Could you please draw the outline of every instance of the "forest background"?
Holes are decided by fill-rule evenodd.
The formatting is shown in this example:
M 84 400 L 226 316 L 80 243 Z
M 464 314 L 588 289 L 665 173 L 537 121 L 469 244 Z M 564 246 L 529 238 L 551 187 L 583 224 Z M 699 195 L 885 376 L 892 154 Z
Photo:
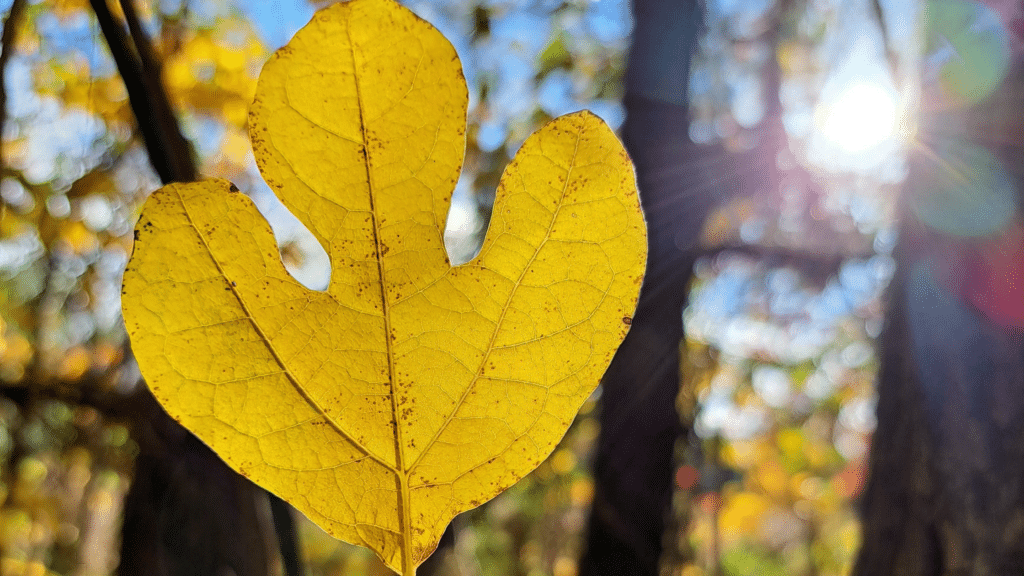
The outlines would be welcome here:
M 725 194 L 692 235 L 696 238 L 681 391 L 676 402 L 684 434 L 674 446 L 675 491 L 662 565 L 670 574 L 845 574 L 851 572 L 862 537 L 856 506 L 867 479 L 870 437 L 876 425 L 877 339 L 884 329 L 884 290 L 896 272 L 898 191 L 908 172 L 911 127 L 930 71 L 951 56 L 924 47 L 921 6 L 905 0 L 706 1 L 688 79 L 689 138 L 713 166 L 741 184 L 741 194 Z M 138 125 L 113 34 L 88 0 L 4 1 L 2 159 L 0 246 L 0 574 L 109 574 L 118 570 L 124 513 L 147 446 L 167 440 L 147 424 L 151 416 L 120 318 L 120 284 L 141 202 L 166 178 L 154 164 L 152 138 Z M 623 86 L 632 20 L 629 4 L 610 0 L 417 0 L 405 4 L 448 36 L 460 54 L 471 93 L 466 166 L 455 192 L 445 239 L 454 262 L 469 260 L 485 231 L 497 178 L 526 136 L 548 119 L 581 108 L 591 109 L 616 129 L 624 123 Z M 163 92 L 201 175 L 227 178 L 252 197 L 275 229 L 285 264 L 308 287 L 324 286 L 327 255 L 272 196 L 254 167 L 245 116 L 262 63 L 326 2 L 271 0 L 259 2 L 164 0 L 110 5 L 106 20 L 117 25 L 150 95 Z M 576 575 L 595 489 L 592 467 L 599 440 L 600 388 L 552 456 L 527 478 L 493 501 L 456 519 L 451 543 L 440 552 L 443 574 Z M 994 184 L 981 199 L 952 190 L 946 206 L 916 211 L 917 218 L 954 238 L 1003 237 L 1018 194 L 1012 185 Z M 306 574 L 387 574 L 370 552 L 338 543 L 298 515 L 294 539 Z M 996 298 L 971 300 L 970 285 L 959 292 L 984 322 L 1009 330 L 1021 324 L 1021 305 Z M 272 571 L 295 570 L 273 543 L 242 541 L 238 554 L 264 555 Z M 252 520 L 281 535 L 291 530 L 265 497 Z M 175 525 L 174 508 L 196 495 L 163 492 L 156 524 Z M 772 178 L 742 160 L 754 152 L 770 158 Z M 967 210 L 977 229 L 966 230 L 943 214 Z M 963 156 L 990 169 L 983 153 Z M 173 125 L 156 131 L 174 139 Z M 1019 242 L 998 252 L 1016 255 Z

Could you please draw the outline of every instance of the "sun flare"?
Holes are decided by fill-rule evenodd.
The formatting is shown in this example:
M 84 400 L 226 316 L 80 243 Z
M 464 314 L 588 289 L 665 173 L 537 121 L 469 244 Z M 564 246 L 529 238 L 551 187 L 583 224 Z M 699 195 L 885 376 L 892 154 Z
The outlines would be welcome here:
M 833 102 L 822 103 L 819 110 L 822 134 L 830 141 L 848 152 L 863 152 L 896 137 L 898 129 L 896 94 L 879 84 L 871 82 L 861 82 L 851 85 L 840 93 Z

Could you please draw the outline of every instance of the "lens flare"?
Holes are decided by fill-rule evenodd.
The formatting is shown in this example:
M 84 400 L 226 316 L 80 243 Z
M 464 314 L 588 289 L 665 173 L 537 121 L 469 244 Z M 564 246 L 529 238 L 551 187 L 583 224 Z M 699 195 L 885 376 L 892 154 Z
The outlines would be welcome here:
M 926 42 L 925 65 L 925 81 L 937 81 L 944 97 L 957 104 L 975 104 L 990 95 L 1001 84 L 1010 65 L 1012 54 L 1009 34 L 998 13 L 983 3 L 972 0 L 934 0 L 926 3 L 924 11 Z

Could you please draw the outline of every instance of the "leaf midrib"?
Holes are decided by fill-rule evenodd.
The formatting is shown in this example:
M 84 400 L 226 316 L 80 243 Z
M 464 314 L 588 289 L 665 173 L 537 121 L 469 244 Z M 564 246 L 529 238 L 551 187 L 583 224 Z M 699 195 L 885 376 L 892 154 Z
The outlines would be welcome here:
M 409 486 L 409 473 L 404 464 L 404 449 L 398 409 L 396 373 L 391 335 L 390 309 L 386 291 L 387 282 L 381 247 L 379 217 L 375 195 L 376 188 L 371 167 L 369 147 L 367 141 L 367 130 L 365 122 L 363 97 L 360 84 L 361 80 L 356 48 L 351 32 L 352 22 L 351 17 L 346 23 L 346 31 L 353 67 L 353 84 L 355 88 L 363 155 L 367 181 L 375 254 L 378 267 L 380 294 L 384 327 L 385 350 L 388 363 L 388 378 L 391 389 L 392 422 L 395 444 L 395 471 L 397 485 L 399 522 L 402 535 L 401 549 L 402 553 L 402 571 L 406 574 L 415 574 L 415 566 L 412 559 L 411 501 Z

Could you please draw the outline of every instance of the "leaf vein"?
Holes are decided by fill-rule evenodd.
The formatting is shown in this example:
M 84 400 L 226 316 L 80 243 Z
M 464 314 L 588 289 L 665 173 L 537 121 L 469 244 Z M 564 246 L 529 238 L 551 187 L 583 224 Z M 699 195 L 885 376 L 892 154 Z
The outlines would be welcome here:
M 519 279 L 515 281 L 504 306 L 498 319 L 483 357 L 480 362 L 480 367 L 445 421 L 409 467 L 410 472 L 416 467 L 430 448 L 438 439 L 461 407 L 478 380 L 482 377 L 484 368 L 494 347 L 494 343 L 502 325 L 507 310 L 520 284 L 546 243 L 551 234 L 558 213 L 557 209 L 553 214 L 544 238 L 538 244 L 530 260 L 524 267 Z M 572 175 L 572 165 L 578 154 L 582 128 L 577 131 L 577 136 L 575 146 L 561 191 L 561 197 L 564 198 Z M 561 198 L 558 206 L 561 207 Z M 525 182 L 522 183 L 525 189 Z
M 254 329 L 266 345 L 267 349 L 286 375 L 289 381 L 300 395 L 313 409 L 322 414 L 336 432 L 370 457 L 376 460 L 388 468 L 388 464 L 346 432 L 312 399 L 295 378 L 265 335 L 238 291 L 236 286 L 232 286 L 229 281 L 229 287 Z M 222 277 L 227 279 L 222 266 L 215 256 L 206 238 L 197 226 L 179 189 L 175 187 L 174 190 L 183 208 L 186 217 L 200 239 Z

